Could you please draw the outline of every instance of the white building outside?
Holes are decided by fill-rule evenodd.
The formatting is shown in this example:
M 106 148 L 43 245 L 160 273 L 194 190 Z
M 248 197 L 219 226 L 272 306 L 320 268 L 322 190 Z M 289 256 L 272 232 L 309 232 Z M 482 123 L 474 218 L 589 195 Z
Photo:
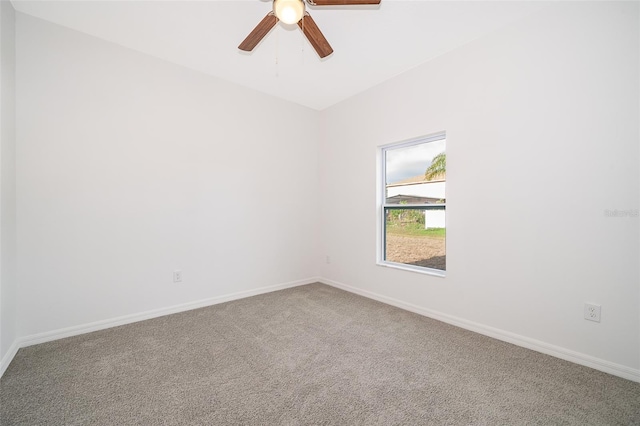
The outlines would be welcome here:
M 399 204 L 404 201 L 409 204 L 442 204 L 443 206 L 446 200 L 444 180 L 432 181 L 425 181 L 423 176 L 416 177 L 407 179 L 394 184 L 387 185 L 386 189 L 387 193 L 387 203 L 394 204 Z M 434 210 L 425 210 L 425 228 L 445 228 L 445 208 Z

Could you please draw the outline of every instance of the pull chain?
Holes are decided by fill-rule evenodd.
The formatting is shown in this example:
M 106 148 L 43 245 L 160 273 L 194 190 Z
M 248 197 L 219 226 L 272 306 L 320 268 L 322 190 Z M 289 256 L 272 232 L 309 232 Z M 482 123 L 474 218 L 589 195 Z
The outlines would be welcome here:
M 277 29 L 276 27 L 276 39 L 275 58 L 275 77 L 279 79 L 279 29 L 279 25 Z

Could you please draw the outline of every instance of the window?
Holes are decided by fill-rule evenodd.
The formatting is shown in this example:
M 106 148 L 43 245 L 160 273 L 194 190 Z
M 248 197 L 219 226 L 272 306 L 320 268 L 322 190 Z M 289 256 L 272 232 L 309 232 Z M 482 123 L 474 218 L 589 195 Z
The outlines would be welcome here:
M 393 266 L 443 276 L 446 269 L 446 196 L 445 192 L 446 178 L 446 135 L 442 133 L 409 141 L 383 146 L 380 151 L 381 155 L 379 234 L 378 263 L 387 266 Z

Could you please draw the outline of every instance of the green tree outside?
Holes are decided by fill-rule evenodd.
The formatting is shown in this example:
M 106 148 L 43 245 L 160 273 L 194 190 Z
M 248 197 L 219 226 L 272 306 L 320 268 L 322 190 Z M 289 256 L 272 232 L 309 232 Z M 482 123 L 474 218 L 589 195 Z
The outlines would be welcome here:
M 434 157 L 431 164 L 425 172 L 425 180 L 433 180 L 437 178 L 445 179 L 446 173 L 446 153 L 442 152 Z

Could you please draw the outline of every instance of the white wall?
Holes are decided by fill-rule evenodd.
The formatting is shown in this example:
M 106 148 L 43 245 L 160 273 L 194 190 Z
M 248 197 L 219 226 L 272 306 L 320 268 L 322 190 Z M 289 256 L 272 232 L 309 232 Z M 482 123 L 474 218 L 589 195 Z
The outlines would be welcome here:
M 639 209 L 639 58 L 638 3 L 561 3 L 487 37 L 475 41 L 324 111 L 325 135 L 321 146 L 322 254 L 331 256 L 331 264 L 323 264 L 321 274 L 335 283 L 478 325 L 482 328 L 571 351 L 621 366 L 640 378 L 639 217 L 605 218 L 604 209 Z M 376 146 L 443 131 L 447 131 L 447 277 L 442 278 L 376 266 Z M 602 304 L 602 323 L 583 320 L 584 302 Z
M 15 123 L 15 11 L 9 1 L 0 1 L 0 360 L 6 360 L 0 363 L 0 376 L 8 358 L 11 347 L 17 336 L 16 317 L 17 290 L 16 275 L 16 201 L 15 140 L 16 136 Z
M 17 14 L 17 146 L 19 333 L 24 336 L 189 302 L 317 276 L 317 263 L 318 113 L 25 15 Z M 183 284 L 172 284 L 172 270 L 183 270 Z M 286 194 L 276 189 L 287 187 Z

